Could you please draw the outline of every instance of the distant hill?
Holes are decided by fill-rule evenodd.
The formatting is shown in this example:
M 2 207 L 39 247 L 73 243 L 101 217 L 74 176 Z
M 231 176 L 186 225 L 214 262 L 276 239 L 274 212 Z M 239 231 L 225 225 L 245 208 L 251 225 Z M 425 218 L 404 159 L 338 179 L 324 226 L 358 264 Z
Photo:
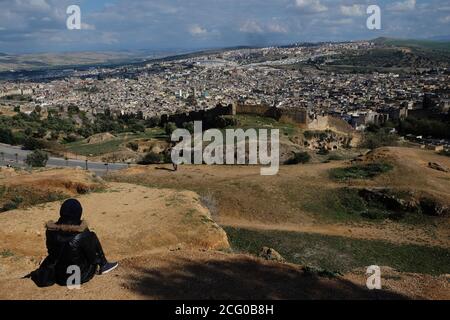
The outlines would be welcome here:
M 73 66 L 88 65 L 92 65 L 140 62 L 149 59 L 160 57 L 161 55 L 141 51 L 131 52 L 127 52 L 79 52 L 57 53 L 41 53 L 9 55 L 9 54 L 0 53 L 0 71 L 19 70 L 35 70 L 41 68 Z
M 398 46 L 414 48 L 423 49 L 439 50 L 446 51 L 450 51 L 450 41 L 446 40 L 441 41 L 433 40 L 425 40 L 403 39 L 399 39 L 382 37 L 374 40 L 375 43 L 379 44 L 383 44 L 389 46 Z
M 432 37 L 426 40 L 435 41 L 450 41 L 450 35 L 445 35 L 441 36 L 438 36 Z

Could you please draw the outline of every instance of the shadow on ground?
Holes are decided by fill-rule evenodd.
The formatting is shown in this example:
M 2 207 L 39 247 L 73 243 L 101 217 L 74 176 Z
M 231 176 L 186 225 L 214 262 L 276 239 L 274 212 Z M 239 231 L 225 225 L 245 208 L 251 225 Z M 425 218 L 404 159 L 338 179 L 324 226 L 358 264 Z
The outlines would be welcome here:
M 157 299 L 283 299 L 289 300 L 298 299 L 386 299 L 404 300 L 408 297 L 386 291 L 372 291 L 341 278 L 325 278 L 305 272 L 299 268 L 290 265 L 276 264 L 241 256 L 227 260 L 217 259 L 196 262 L 183 258 L 175 258 L 169 265 L 155 269 L 145 268 L 131 265 L 133 275 L 127 279 L 127 287 L 144 298 Z

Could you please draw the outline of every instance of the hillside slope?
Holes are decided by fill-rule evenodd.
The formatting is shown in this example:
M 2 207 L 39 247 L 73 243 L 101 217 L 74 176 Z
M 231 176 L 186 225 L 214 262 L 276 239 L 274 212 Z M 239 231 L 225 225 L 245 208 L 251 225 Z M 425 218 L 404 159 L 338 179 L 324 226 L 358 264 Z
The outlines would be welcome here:
M 229 246 L 226 234 L 210 217 L 209 211 L 201 205 L 198 197 L 194 192 L 154 189 L 125 184 L 116 184 L 112 183 L 108 190 L 98 193 L 93 193 L 79 197 L 84 209 L 83 217 L 89 224 L 91 229 L 97 233 L 109 259 L 114 260 L 119 260 L 144 254 L 148 251 L 163 248 L 189 247 L 207 249 L 227 249 Z M 25 209 L 9 211 L 0 215 L 0 252 L 2 253 L 0 279 L 18 278 L 32 271 L 46 255 L 44 226 L 47 221 L 58 219 L 60 203 L 59 201 Z

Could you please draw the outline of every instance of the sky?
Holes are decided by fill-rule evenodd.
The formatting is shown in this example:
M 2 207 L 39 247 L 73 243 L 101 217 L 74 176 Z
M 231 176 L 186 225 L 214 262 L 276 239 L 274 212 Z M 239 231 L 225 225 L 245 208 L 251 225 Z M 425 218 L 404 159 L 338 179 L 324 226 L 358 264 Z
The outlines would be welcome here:
M 0 52 L 15 53 L 77 51 L 146 50 L 189 50 L 246 45 L 255 46 L 268 46 L 299 42 L 342 41 L 371 39 L 383 36 L 401 38 L 432 38 L 450 35 L 450 0 L 248 0 L 0 0 Z M 78 5 L 81 10 L 81 30 L 68 30 L 66 26 L 67 15 L 66 10 L 71 5 Z M 369 30 L 366 25 L 368 15 L 366 11 L 369 5 L 378 5 L 381 9 L 381 30 Z

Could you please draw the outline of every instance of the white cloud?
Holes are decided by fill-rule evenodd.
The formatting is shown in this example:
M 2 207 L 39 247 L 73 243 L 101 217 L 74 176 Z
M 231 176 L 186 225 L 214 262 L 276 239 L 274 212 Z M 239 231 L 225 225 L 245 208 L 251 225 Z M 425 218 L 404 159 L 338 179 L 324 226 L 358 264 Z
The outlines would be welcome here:
M 193 25 L 192 24 L 189 28 L 189 33 L 194 36 L 203 36 L 209 33 L 208 32 L 205 28 L 204 28 L 197 24 Z
M 354 4 L 354 5 L 347 6 L 343 5 L 340 6 L 340 12 L 345 16 L 363 16 L 365 13 L 365 6 L 363 5 Z
M 289 30 L 285 25 L 280 23 L 276 21 L 274 21 L 266 23 L 261 23 L 254 20 L 248 20 L 241 24 L 239 31 L 243 33 L 261 34 L 265 33 L 280 34 L 286 34 L 290 31 Z
M 267 25 L 267 30 L 272 33 L 277 33 L 284 34 L 288 33 L 288 29 L 284 26 L 278 23 L 272 22 L 274 23 L 269 23 L 268 27 Z
M 263 33 L 264 31 L 261 25 L 257 22 L 253 20 L 247 20 L 246 22 L 241 25 L 239 31 L 245 33 Z
M 81 23 L 81 29 L 84 30 L 96 30 L 96 29 L 95 25 L 93 25 L 86 23 Z
M 18 0 L 16 1 L 19 6 L 26 6 L 34 10 L 38 10 L 47 11 L 51 9 L 50 5 L 45 1 L 47 0 L 30 0 L 28 1 Z
M 398 11 L 400 12 L 414 10 L 416 7 L 416 0 L 404 0 L 406 1 L 396 2 L 393 3 L 387 6 L 388 10 L 394 11 Z
M 329 10 L 326 6 L 322 4 L 320 0 L 296 0 L 296 7 L 308 13 L 318 13 L 323 12 Z
M 450 15 L 449 15 L 445 17 L 443 17 L 440 19 L 438 20 L 442 23 L 449 23 L 450 21 Z

